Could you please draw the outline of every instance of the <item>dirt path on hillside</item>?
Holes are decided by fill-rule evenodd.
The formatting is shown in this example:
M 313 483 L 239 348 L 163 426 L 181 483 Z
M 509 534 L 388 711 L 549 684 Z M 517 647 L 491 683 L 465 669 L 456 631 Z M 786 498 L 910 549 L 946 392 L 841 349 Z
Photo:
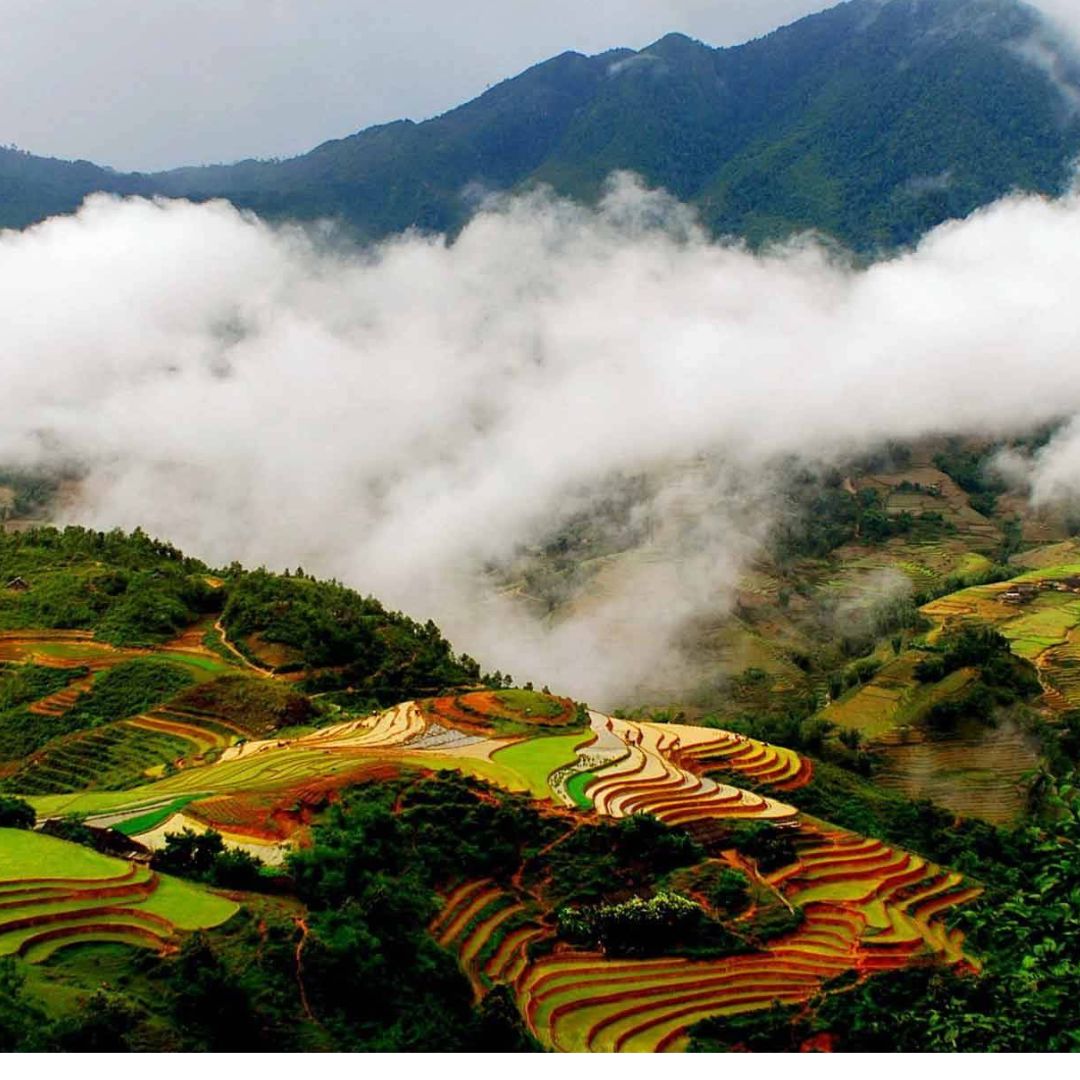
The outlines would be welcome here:
M 214 624 L 214 629 L 217 633 L 223 646 L 240 661 L 245 668 L 263 677 L 273 677 L 273 672 L 265 669 L 254 663 L 239 650 L 228 640 L 226 632 L 219 618 Z
M 295 954 L 296 974 L 301 1004 L 307 1019 L 313 1023 L 319 1024 L 311 1009 L 307 995 L 303 977 L 303 962 L 302 955 L 309 933 L 308 925 L 304 916 L 294 916 L 294 922 L 301 935 L 296 947 Z

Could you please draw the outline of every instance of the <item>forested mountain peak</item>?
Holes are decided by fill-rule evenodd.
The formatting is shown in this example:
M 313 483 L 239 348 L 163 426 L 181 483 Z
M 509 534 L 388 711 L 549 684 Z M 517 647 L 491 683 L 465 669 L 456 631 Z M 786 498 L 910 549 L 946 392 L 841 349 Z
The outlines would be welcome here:
M 960 216 L 1014 189 L 1058 193 L 1067 183 L 1080 145 L 1080 63 L 1034 8 L 1014 0 L 852 0 L 739 46 L 717 49 L 673 31 L 640 51 L 620 47 L 591 57 L 567 51 L 491 88 L 474 100 L 424 122 L 402 120 L 365 129 L 291 159 L 184 168 L 157 174 L 122 174 L 92 166 L 0 151 L 0 224 L 18 227 L 73 208 L 95 190 L 195 198 L 224 197 L 273 219 L 337 219 L 360 239 L 377 239 L 407 228 L 455 233 L 476 210 L 475 191 L 513 191 L 541 182 L 570 197 L 591 201 L 614 170 L 631 170 L 695 206 L 714 234 L 736 234 L 757 242 L 812 228 L 862 250 L 908 244 L 936 223 Z

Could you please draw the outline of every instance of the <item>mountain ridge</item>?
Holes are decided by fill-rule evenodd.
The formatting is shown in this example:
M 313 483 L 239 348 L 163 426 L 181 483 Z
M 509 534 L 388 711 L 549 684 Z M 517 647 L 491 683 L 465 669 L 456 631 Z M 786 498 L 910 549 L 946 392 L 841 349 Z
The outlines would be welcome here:
M 638 51 L 618 47 L 589 57 L 570 50 L 540 63 L 442 115 L 422 121 L 398 120 L 329 140 L 294 158 L 184 167 L 159 173 L 121 173 L 87 162 L 66 162 L 0 149 L 0 226 L 22 227 L 52 214 L 72 211 L 89 192 L 228 200 L 271 219 L 337 219 L 361 240 L 377 240 L 407 229 L 455 234 L 475 211 L 477 191 L 514 191 L 541 183 L 570 198 L 594 201 L 611 172 L 627 169 L 695 206 L 713 235 L 738 235 L 756 243 L 814 228 L 860 250 L 909 244 L 928 229 L 1017 189 L 1055 195 L 1064 189 L 1080 145 L 1080 63 L 1052 39 L 1039 13 L 1015 0 L 852 0 L 738 46 L 716 49 L 675 31 Z

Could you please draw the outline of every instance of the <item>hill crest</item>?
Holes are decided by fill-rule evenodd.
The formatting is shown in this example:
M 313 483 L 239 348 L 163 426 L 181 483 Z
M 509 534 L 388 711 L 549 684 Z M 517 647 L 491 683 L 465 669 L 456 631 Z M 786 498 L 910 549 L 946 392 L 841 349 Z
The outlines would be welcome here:
M 454 109 L 420 123 L 402 119 L 331 140 L 296 158 L 181 168 L 158 174 L 120 173 L 85 162 L 64 162 L 0 149 L 0 225 L 21 227 L 55 213 L 71 212 L 92 191 L 194 198 L 222 197 L 271 219 L 338 219 L 360 240 L 375 240 L 407 228 L 454 234 L 476 209 L 468 190 L 515 190 L 541 182 L 570 197 L 591 201 L 612 171 L 631 170 L 695 206 L 713 233 L 741 235 L 754 243 L 813 228 L 860 249 L 905 245 L 945 219 L 960 217 L 1014 189 L 1058 193 L 1067 183 L 1080 140 L 1080 65 L 1033 8 L 1013 0 L 851 0 L 741 45 L 716 49 L 674 31 L 638 51 L 616 48 L 590 57 L 570 50 L 536 65 Z

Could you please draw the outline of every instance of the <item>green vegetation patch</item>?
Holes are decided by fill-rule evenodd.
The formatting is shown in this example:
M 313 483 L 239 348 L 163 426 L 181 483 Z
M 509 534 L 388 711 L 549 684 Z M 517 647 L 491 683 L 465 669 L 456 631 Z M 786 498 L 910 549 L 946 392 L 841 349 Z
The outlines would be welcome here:
M 155 828 L 175 814 L 182 810 L 198 796 L 189 795 L 180 797 L 164 805 L 121 821 L 111 827 L 128 836 L 136 836 Z
M 206 613 L 220 607 L 221 597 L 205 582 L 206 566 L 137 530 L 129 535 L 118 531 L 101 533 L 76 527 L 60 529 L 40 527 L 22 532 L 0 534 L 0 580 L 20 578 L 29 586 L 25 591 L 0 591 L 0 629 L 92 629 L 100 639 L 118 645 L 148 645 L 165 642 Z
M 0 828 L 0 883 L 36 878 L 68 878 L 86 880 L 121 876 L 127 869 L 126 863 L 84 847 L 42 834 L 24 830 Z
M 493 696 L 497 702 L 511 712 L 523 718 L 555 719 L 563 715 L 566 710 L 565 703 L 550 695 L 529 690 L 518 690 L 513 689 L 497 692 Z M 572 717 L 568 722 L 574 722 Z
M 519 774 L 533 797 L 541 799 L 551 798 L 552 794 L 547 778 L 556 770 L 575 761 L 577 749 L 591 738 L 576 732 L 570 735 L 540 737 L 527 740 L 496 751 L 492 756 L 492 762 Z
M 74 813 L 91 815 L 147 809 L 157 806 L 167 800 L 151 786 L 135 790 L 115 792 L 83 792 L 72 794 L 57 794 L 37 796 L 28 796 L 28 800 L 38 813 L 39 818 L 61 816 Z
M 153 893 L 140 905 L 140 909 L 167 919 L 179 929 L 190 931 L 218 926 L 224 923 L 238 911 L 239 907 L 236 903 L 201 886 L 162 874 Z
M 188 669 L 190 674 L 198 681 L 216 677 L 234 669 L 234 665 L 216 657 L 205 656 L 184 652 L 164 649 L 155 652 L 159 658 Z
M 586 810 L 592 809 L 593 805 L 592 799 L 586 795 L 586 789 L 596 778 L 596 774 L 591 771 L 584 771 L 573 775 L 567 782 L 566 791 L 573 800 L 576 807 Z
M 422 625 L 400 614 L 387 611 L 378 601 L 333 582 L 320 582 L 301 574 L 281 576 L 255 570 L 230 583 L 222 623 L 234 643 L 251 653 L 254 640 L 283 647 L 292 658 L 285 667 L 310 671 L 309 688 L 320 691 L 351 688 L 384 705 L 437 693 L 445 688 L 475 683 L 479 677 L 479 665 L 466 656 L 457 657 L 432 621 Z
M 166 701 L 191 684 L 192 676 L 171 662 L 154 658 L 140 658 L 124 662 L 98 675 L 90 692 L 79 700 L 67 715 L 81 727 L 88 727 L 132 717 Z

